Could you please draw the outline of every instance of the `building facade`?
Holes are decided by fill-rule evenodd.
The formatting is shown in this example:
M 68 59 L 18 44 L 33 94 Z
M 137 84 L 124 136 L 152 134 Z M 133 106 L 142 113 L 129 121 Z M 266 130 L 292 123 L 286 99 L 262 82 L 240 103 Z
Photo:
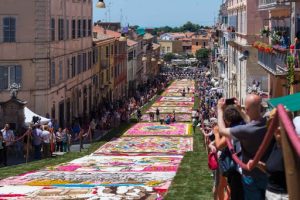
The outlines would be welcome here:
M 137 83 L 138 75 L 137 77 L 138 63 L 137 57 L 138 47 L 138 42 L 128 39 L 127 42 L 127 81 L 128 95 L 129 97 L 134 96 L 137 88 Z
M 57 119 L 60 125 L 63 126 L 71 123 L 72 119 L 87 115 L 92 107 L 93 101 L 92 87 L 94 87 L 92 79 L 94 66 L 97 61 L 96 50 L 93 49 L 92 40 L 92 9 L 93 5 L 91 0 L 82 1 L 46 0 L 42 1 L 36 0 L 21 1 L 1 0 L 0 15 L 1 26 L 0 37 L 0 97 L 3 101 L 9 99 L 9 95 L 7 91 L 8 86 L 13 83 L 20 84 L 19 98 L 28 101 L 28 107 L 40 115 L 49 116 L 54 119 Z
M 300 12 L 300 2 L 294 1 L 278 1 L 272 0 L 268 1 L 264 0 L 259 0 L 258 7 L 257 5 L 258 12 L 267 12 L 269 20 L 265 22 L 261 28 L 261 39 L 255 42 L 255 47 L 257 48 L 258 62 L 261 68 L 265 70 L 268 74 L 269 80 L 269 89 L 270 97 L 277 97 L 287 95 L 291 92 L 295 92 L 300 91 L 299 85 L 293 85 L 292 88 L 287 87 L 288 83 L 287 79 L 288 71 L 287 58 L 291 57 L 295 59 L 294 65 L 294 80 L 300 80 L 300 68 L 298 59 L 299 49 L 298 42 L 295 41 L 295 37 L 300 38 L 300 20 L 298 16 Z
M 160 47 L 161 51 L 160 53 L 161 55 L 165 55 L 167 53 L 172 53 L 179 54 L 183 53 L 183 42 L 180 40 L 159 40 Z
M 248 92 L 248 88 L 254 83 L 260 86 L 264 92 L 268 92 L 268 78 L 267 74 L 257 63 L 257 57 L 256 50 L 252 46 L 255 40 L 260 38 L 259 34 L 260 29 L 263 25 L 264 20 L 267 19 L 267 12 L 257 12 L 257 1 L 245 0 L 229 0 L 225 3 L 227 4 L 228 20 L 227 30 L 225 31 L 228 36 L 228 66 L 227 73 L 228 77 L 224 77 L 228 80 L 228 97 L 237 97 L 240 101 L 241 105 L 244 105 L 246 96 Z

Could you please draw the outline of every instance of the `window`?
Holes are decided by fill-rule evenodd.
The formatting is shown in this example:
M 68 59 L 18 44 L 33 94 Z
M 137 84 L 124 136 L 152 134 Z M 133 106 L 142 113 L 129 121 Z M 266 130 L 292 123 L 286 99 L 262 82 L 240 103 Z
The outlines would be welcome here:
M 76 73 L 76 58 L 74 55 L 72 58 L 71 69 L 72 67 L 71 71 L 72 69 L 72 77 L 75 77 Z
M 16 19 L 12 17 L 4 17 L 3 20 L 3 42 L 16 42 Z
M 134 60 L 133 59 L 134 56 L 133 51 L 130 51 L 128 54 L 128 61 Z
M 71 59 L 67 58 L 67 72 L 66 70 L 67 79 L 71 78 L 70 77 L 70 60 Z
M 51 65 L 50 78 L 51 78 L 50 81 L 51 85 L 54 85 L 55 83 L 55 62 L 52 62 Z
M 92 21 L 90 18 L 88 21 L 88 36 L 91 36 L 92 34 Z
M 58 22 L 58 39 L 60 40 L 64 40 L 64 19 L 59 19 Z
M 106 72 L 106 80 L 109 81 L 110 79 L 110 75 L 109 77 L 110 74 L 108 69 Z
M 69 21 L 67 18 L 66 23 L 66 37 L 65 37 L 68 41 L 70 33 L 69 30 Z
M 109 57 L 109 51 L 110 53 L 109 49 L 109 46 L 106 46 L 106 59 L 110 58 Z
M 14 83 L 21 84 L 22 76 L 21 70 L 21 66 L 19 65 L 12 65 L 10 66 L 0 66 L 0 88 L 1 90 L 6 89 L 8 89 L 8 86 Z
M 76 20 L 73 19 L 72 22 L 72 39 L 76 39 Z
M 62 81 L 63 79 L 63 63 L 61 60 L 59 63 L 59 81 Z
M 196 42 L 196 46 L 200 45 L 198 44 L 200 43 Z
M 96 64 L 98 61 L 98 48 L 94 48 L 93 51 L 93 64 Z
M 86 24 L 87 20 L 84 19 L 82 23 L 83 23 L 82 33 L 83 37 L 86 37 L 87 29 Z
M 81 56 L 82 58 L 81 54 L 78 54 L 77 57 L 77 74 L 80 74 L 82 70 L 81 66 L 82 68 L 82 60 Z
M 89 70 L 92 66 L 92 53 L 90 50 L 88 53 L 88 68 Z
M 80 19 L 76 22 L 78 23 L 77 28 L 77 37 L 80 38 L 81 36 L 81 20 Z
M 53 17 L 51 20 L 51 40 L 54 41 L 55 41 L 55 20 Z
M 114 46 L 112 44 L 110 48 L 111 48 L 111 55 L 115 54 L 114 53 Z
M 82 64 L 83 68 L 83 71 L 86 71 L 87 69 L 87 54 L 85 53 L 82 54 L 83 66 Z
M 203 46 L 205 49 L 206 45 L 206 42 L 203 42 Z

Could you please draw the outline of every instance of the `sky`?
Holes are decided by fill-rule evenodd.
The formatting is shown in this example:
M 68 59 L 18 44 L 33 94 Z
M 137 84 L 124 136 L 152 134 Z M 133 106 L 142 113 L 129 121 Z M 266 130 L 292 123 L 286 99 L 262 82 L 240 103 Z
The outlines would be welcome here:
M 202 25 L 212 25 L 217 18 L 218 11 L 222 0 L 104 0 L 106 4 L 106 9 L 99 9 L 95 7 L 98 0 L 94 0 L 94 21 L 100 20 L 104 22 L 108 21 L 115 22 L 120 22 L 121 20 L 122 25 L 138 25 L 144 27 L 159 27 L 168 25 L 172 27 L 176 26 L 180 26 L 189 21 Z

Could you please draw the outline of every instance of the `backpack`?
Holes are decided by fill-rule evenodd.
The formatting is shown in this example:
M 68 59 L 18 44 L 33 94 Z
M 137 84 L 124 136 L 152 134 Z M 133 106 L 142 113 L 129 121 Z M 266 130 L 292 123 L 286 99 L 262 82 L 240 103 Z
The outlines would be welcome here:
M 218 161 L 219 161 L 220 171 L 223 176 L 228 177 L 232 172 L 236 171 L 237 167 L 237 165 L 232 158 L 232 155 L 228 147 L 224 148 L 226 149 L 223 149 Z

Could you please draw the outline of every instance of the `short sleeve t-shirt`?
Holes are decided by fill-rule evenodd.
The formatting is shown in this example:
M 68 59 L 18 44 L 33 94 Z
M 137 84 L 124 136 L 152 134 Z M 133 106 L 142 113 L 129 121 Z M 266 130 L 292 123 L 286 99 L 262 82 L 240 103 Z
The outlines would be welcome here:
M 240 125 L 230 128 L 230 133 L 232 136 L 240 141 L 242 149 L 242 159 L 244 163 L 246 163 L 251 159 L 253 159 L 256 153 L 262 142 L 267 131 L 266 119 L 264 118 L 259 121 L 252 121 L 249 123 L 244 125 Z M 250 172 L 245 170 L 242 172 L 246 175 L 253 176 L 260 176 L 263 172 L 256 168 Z M 265 157 L 261 160 L 265 161 Z

